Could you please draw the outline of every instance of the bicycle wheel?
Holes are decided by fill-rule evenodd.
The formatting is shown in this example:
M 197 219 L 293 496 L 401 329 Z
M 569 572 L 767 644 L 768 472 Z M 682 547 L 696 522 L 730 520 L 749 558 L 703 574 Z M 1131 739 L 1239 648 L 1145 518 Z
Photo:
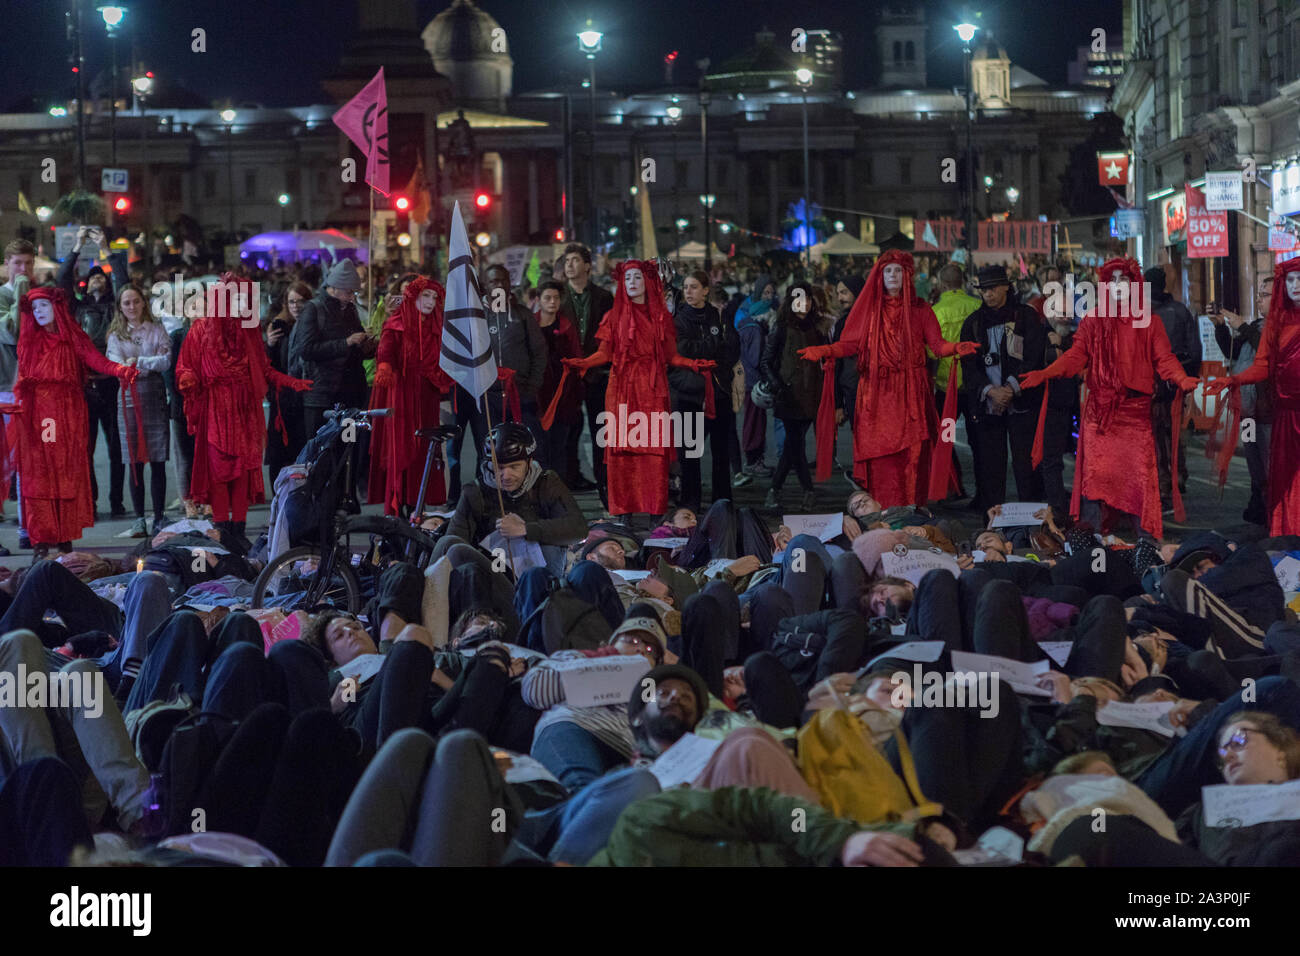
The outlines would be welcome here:
M 328 581 L 317 575 L 322 558 L 321 548 L 314 546 L 301 546 L 288 550 L 269 562 L 255 581 L 252 608 L 266 607 L 268 599 L 299 595 L 293 601 L 284 603 L 278 600 L 274 603 L 286 610 L 312 607 L 322 603 L 331 603 L 355 614 L 361 610 L 361 588 L 351 567 L 336 564 Z
M 357 515 L 346 520 L 344 527 L 344 535 L 349 537 L 349 550 L 356 551 L 350 540 L 350 535 L 367 535 L 373 548 L 369 550 L 372 563 L 381 567 L 394 561 L 408 561 L 423 571 L 429 563 L 436 540 L 427 532 L 397 517 L 377 515 Z

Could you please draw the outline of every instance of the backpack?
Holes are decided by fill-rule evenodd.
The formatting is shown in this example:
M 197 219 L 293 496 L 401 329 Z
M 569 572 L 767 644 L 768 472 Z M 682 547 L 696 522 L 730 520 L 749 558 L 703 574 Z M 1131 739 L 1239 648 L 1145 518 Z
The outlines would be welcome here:
M 174 729 L 197 710 L 191 698 L 181 690 L 179 684 L 173 684 L 166 699 L 149 701 L 145 706 L 125 714 L 124 721 L 130 740 L 141 763 L 152 773 L 159 770 L 166 745 Z
M 926 799 L 920 789 L 910 751 L 901 731 L 893 730 L 904 775 L 901 780 L 883 753 L 875 746 L 862 722 L 844 706 L 819 711 L 797 734 L 800 772 L 818 795 L 822 805 L 833 814 L 865 824 L 913 820 L 942 814 L 941 806 Z
M 772 636 L 769 650 L 789 672 L 796 685 L 806 696 L 813 686 L 819 661 L 827 642 L 827 635 L 797 627 L 792 630 L 782 630 Z
M 584 601 L 571 588 L 563 587 L 551 594 L 521 626 L 518 643 L 529 648 L 549 655 L 559 650 L 572 649 L 587 650 L 603 646 L 612 634 L 612 628 L 598 608 Z
M 222 751 L 233 735 L 239 723 L 214 713 L 198 713 L 181 721 L 172 732 L 163 750 L 160 765 L 162 811 L 166 821 L 165 836 L 194 832 L 193 810 L 203 808 L 205 785 Z
M 287 525 L 289 546 L 318 543 L 324 526 L 332 519 L 343 493 L 343 467 L 348 450 L 341 438 L 343 424 L 339 419 L 326 422 L 319 432 L 308 441 L 298 456 L 296 464 L 309 466 L 306 477 L 287 492 L 283 507 L 283 519 Z

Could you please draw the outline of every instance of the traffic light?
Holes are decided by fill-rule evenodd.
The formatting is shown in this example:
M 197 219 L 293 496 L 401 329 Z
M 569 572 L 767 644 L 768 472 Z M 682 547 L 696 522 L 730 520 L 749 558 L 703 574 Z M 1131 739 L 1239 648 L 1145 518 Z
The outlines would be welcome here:
M 477 212 L 481 215 L 486 214 L 490 209 L 492 201 L 491 195 L 484 191 L 479 191 L 475 193 L 474 202 Z
M 411 200 L 407 195 L 399 194 L 393 198 L 393 207 L 395 214 L 395 230 L 397 234 L 409 233 L 410 225 Z
M 565 231 L 562 227 L 556 229 L 554 234 L 554 238 L 556 242 L 561 242 L 565 241 Z
M 119 195 L 112 201 L 113 216 L 112 218 L 115 223 L 120 224 L 125 223 L 130 213 L 132 205 L 131 199 L 125 195 Z

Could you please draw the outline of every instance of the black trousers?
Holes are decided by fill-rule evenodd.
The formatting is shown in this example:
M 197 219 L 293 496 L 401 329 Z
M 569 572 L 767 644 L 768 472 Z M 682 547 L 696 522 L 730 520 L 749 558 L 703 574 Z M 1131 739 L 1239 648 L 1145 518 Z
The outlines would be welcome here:
M 707 439 L 711 463 L 710 501 L 732 498 L 730 457 L 732 440 L 735 436 L 735 416 L 728 401 L 723 401 L 722 391 L 718 390 L 715 399 L 718 406 L 714 419 L 704 418 L 704 434 L 701 438 L 700 457 L 691 457 L 685 447 L 678 450 L 678 460 L 681 466 L 682 486 L 679 506 L 698 512 L 703 504 L 702 482 L 703 439 Z M 703 407 L 685 403 L 674 408 L 685 414 L 703 414 Z
M 1039 468 L 1044 490 L 1044 500 L 1060 514 L 1069 512 L 1070 494 L 1064 483 L 1064 455 L 1075 450 L 1075 440 L 1073 435 L 1074 413 L 1073 409 L 1054 408 L 1049 404 L 1044 431 L 1044 457 Z
M 802 489 L 806 492 L 814 491 L 814 484 L 806 453 L 806 436 L 813 424 L 812 420 L 802 419 L 784 419 L 785 437 L 778 463 L 772 479 L 771 489 L 775 492 L 780 491 L 790 471 L 794 470 Z
M 44 757 L 21 765 L 5 778 L 0 789 L 0 867 L 62 867 L 68 864 L 69 856 L 76 846 L 92 848 L 93 840 L 82 805 L 81 786 L 67 764 L 55 757 Z
M 1006 478 L 1008 446 L 1019 499 L 1023 501 L 1043 500 L 1043 480 L 1032 464 L 1032 448 L 1036 426 L 1036 417 L 1031 411 L 1022 414 L 980 415 L 974 441 L 979 444 L 977 491 L 981 498 L 979 504 L 981 510 L 1006 501 Z
M 1166 501 L 1171 500 L 1172 490 L 1171 444 L 1172 440 L 1172 402 L 1154 400 L 1151 407 L 1153 430 L 1156 452 L 1159 488 L 1162 499 Z M 1177 465 L 1177 472 L 1180 491 L 1185 491 L 1188 477 L 1185 443 L 1180 441 Z
M 109 502 L 111 510 L 119 512 L 124 510 L 123 493 L 124 489 L 125 467 L 122 460 L 117 411 L 119 384 L 116 378 L 109 377 L 90 381 L 86 384 L 85 391 L 89 416 L 88 449 L 93 501 L 98 502 L 98 488 L 94 463 L 98 435 L 101 430 L 107 443 L 110 481 Z
M 585 406 L 588 428 L 592 444 L 593 480 L 599 487 L 599 492 L 602 502 L 606 504 L 608 499 L 606 469 L 604 449 L 595 441 L 600 430 L 597 421 L 598 416 L 605 411 L 607 380 L 601 382 L 588 384 L 586 388 Z M 573 440 L 573 462 L 575 474 L 578 474 L 577 441 Z M 580 435 L 581 431 L 580 427 L 575 430 L 575 435 Z

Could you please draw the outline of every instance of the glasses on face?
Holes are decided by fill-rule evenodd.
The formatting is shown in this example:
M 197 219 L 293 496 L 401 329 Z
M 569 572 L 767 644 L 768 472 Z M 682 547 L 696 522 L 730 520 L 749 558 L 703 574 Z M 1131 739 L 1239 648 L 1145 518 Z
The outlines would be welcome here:
M 1227 740 L 1225 744 L 1219 747 L 1217 752 L 1221 760 L 1225 760 L 1229 753 L 1239 752 L 1247 746 L 1250 734 L 1260 732 L 1251 728 L 1240 728 Z
M 654 650 L 656 646 L 654 642 L 648 639 L 629 634 L 624 634 L 619 636 L 617 643 L 626 644 L 632 647 Z

